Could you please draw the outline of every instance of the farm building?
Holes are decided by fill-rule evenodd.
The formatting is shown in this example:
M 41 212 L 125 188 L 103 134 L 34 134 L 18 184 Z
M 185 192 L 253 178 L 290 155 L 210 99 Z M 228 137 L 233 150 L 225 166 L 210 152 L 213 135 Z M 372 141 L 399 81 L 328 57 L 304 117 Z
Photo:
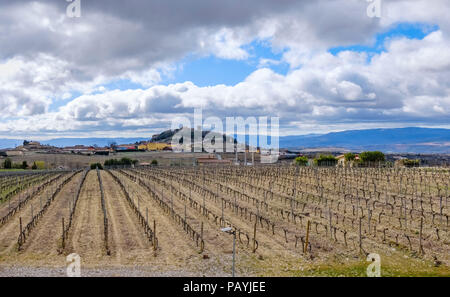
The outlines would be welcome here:
M 118 152 L 134 152 L 139 151 L 139 150 L 138 146 L 134 145 L 126 145 L 122 146 L 119 146 L 114 149 Z
M 340 166 L 350 165 L 351 166 L 353 165 L 353 161 L 346 161 L 345 156 L 344 154 L 336 156 L 336 157 L 338 161 L 337 165 Z M 359 160 L 359 156 L 357 155 L 355 155 L 355 161 Z

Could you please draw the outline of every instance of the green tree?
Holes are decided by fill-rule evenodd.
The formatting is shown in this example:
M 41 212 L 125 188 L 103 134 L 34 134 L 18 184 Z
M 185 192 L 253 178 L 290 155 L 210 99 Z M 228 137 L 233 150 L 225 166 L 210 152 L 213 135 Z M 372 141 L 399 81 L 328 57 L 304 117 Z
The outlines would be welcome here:
M 42 170 L 45 169 L 45 168 L 46 165 L 44 161 L 36 161 L 35 160 L 34 165 L 36 165 L 36 169 Z
M 151 165 L 153 166 L 157 166 L 158 165 L 158 161 L 154 159 L 153 161 L 152 159 Z
M 38 168 L 36 162 L 34 162 L 32 166 L 32 170 L 37 170 Z
M 295 165 L 302 166 L 306 166 L 308 163 L 308 158 L 305 156 L 300 156 L 296 158 L 295 157 L 294 163 Z
M 314 163 L 318 166 L 335 166 L 337 163 L 337 159 L 332 155 L 320 155 L 318 158 L 314 159 Z
M 103 170 L 103 168 L 102 164 L 98 163 L 94 163 L 90 165 L 91 170 L 96 170 L 98 168 L 99 170 Z
M 3 169 L 11 169 L 12 167 L 12 162 L 10 158 L 6 158 L 4 161 L 3 167 L 5 168 Z
M 409 159 L 406 159 L 402 160 L 402 162 L 405 167 L 419 167 L 420 165 L 420 160 L 418 159 L 413 160 Z
M 120 161 L 120 165 L 132 165 L 133 163 L 133 161 L 129 158 L 124 157 L 124 159 L 123 157 Z
M 354 161 L 356 157 L 356 155 L 352 153 L 346 153 L 345 155 L 344 153 L 344 157 L 347 162 L 352 161 Z
M 384 162 L 385 160 L 385 154 L 379 151 L 365 151 L 367 152 L 362 152 L 359 156 L 362 162 L 366 163 L 369 162 Z
M 125 157 L 119 160 L 115 159 L 111 159 L 107 160 L 104 162 L 104 166 L 131 166 L 132 164 L 136 165 L 139 161 L 138 160 L 134 160 Z
M 28 167 L 27 161 L 23 161 L 22 164 L 21 168 L 22 166 L 22 169 L 27 169 Z

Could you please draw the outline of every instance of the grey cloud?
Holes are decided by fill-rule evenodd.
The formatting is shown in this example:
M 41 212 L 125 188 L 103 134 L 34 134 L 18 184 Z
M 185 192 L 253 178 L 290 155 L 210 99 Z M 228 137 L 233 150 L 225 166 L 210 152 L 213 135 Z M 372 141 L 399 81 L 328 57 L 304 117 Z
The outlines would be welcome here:
M 39 128 L 43 132 L 68 131 L 77 132 L 101 129 L 122 131 L 157 124 L 162 127 L 160 118 L 170 122 L 170 116 L 188 113 L 195 107 L 203 106 L 206 114 L 225 116 L 249 116 L 280 115 L 285 123 L 302 121 L 315 124 L 373 122 L 401 122 L 448 123 L 449 106 L 449 59 L 448 22 L 444 12 L 450 7 L 448 0 L 385 1 L 389 14 L 380 19 L 369 19 L 365 13 L 367 2 L 363 0 L 274 1 L 270 0 L 239 1 L 235 0 L 220 1 L 202 0 L 112 1 L 106 0 L 82 1 L 82 18 L 70 20 L 64 16 L 67 2 L 61 0 L 19 1 L 0 1 L 0 105 L 4 110 L 0 131 L 34 131 Z M 188 83 L 150 88 L 158 79 L 158 71 L 169 67 L 187 54 L 207 55 L 212 53 L 223 58 L 241 59 L 246 57 L 240 46 L 255 39 L 268 39 L 275 47 L 287 49 L 283 57 L 294 68 L 285 76 L 277 75 L 261 68 L 244 81 L 232 87 L 220 85 L 204 89 Z M 333 46 L 372 43 L 374 34 L 399 21 L 416 21 L 438 23 L 441 35 L 435 34 L 429 40 L 413 42 L 393 42 L 387 53 L 377 55 L 369 65 L 361 62 L 362 58 L 349 54 L 334 58 L 326 54 L 326 49 Z M 121 78 L 147 82 L 144 90 L 119 92 L 91 95 L 93 87 Z M 70 91 L 79 91 L 84 95 L 63 106 L 59 111 L 47 112 L 51 102 Z M 35 115 L 40 121 L 26 117 L 20 121 L 8 121 L 8 117 Z

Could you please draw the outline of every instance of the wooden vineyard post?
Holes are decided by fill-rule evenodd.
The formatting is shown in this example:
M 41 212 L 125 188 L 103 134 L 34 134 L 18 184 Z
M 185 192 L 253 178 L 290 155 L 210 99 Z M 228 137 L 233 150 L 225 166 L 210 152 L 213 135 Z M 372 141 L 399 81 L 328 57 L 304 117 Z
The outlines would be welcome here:
M 330 236 L 331 240 L 333 238 L 332 229 L 332 215 L 331 208 L 329 208 L 329 222 Z
M 204 247 L 203 243 L 202 245 L 203 241 L 203 235 L 204 225 L 202 221 L 201 226 L 201 232 L 200 236 L 201 240 L 201 245 L 200 243 L 201 248 L 200 253 L 203 253 Z
M 222 217 L 221 223 L 221 227 L 225 226 L 224 225 L 224 201 L 222 197 L 221 203 L 222 201 L 222 206 L 221 219 Z
M 156 220 L 154 220 L 153 225 L 153 250 L 156 252 L 157 247 L 156 246 Z M 156 257 L 156 253 L 155 254 Z
M 184 214 L 184 222 L 185 220 L 184 225 L 184 229 L 186 229 L 187 219 L 187 207 L 185 203 Z
M 62 247 L 64 250 L 65 246 L 65 233 L 64 220 L 64 216 L 62 219 Z
M 19 218 L 20 228 L 20 234 L 22 237 L 22 229 L 23 231 L 22 224 L 22 217 Z
M 422 243 L 423 229 L 423 217 L 421 217 L 420 226 L 419 241 L 420 249 L 419 253 L 423 255 L 425 254 Z
M 405 223 L 405 231 L 407 228 L 407 209 L 406 202 L 407 204 L 406 199 L 407 198 L 403 198 L 404 200 L 404 207 Z
M 148 217 L 148 208 L 146 208 L 146 218 L 147 226 L 149 224 Z
M 206 203 L 205 199 L 205 195 L 203 195 L 203 207 L 202 212 L 204 216 L 206 215 L 205 211 Z
M 256 236 L 257 222 L 257 218 L 255 221 L 254 227 L 253 246 L 252 252 L 255 253 L 256 251 Z
M 303 249 L 303 253 L 306 253 L 307 251 L 309 240 L 309 235 L 311 222 L 308 219 L 307 226 L 306 235 L 305 244 Z
M 172 217 L 174 217 L 175 213 L 174 212 L 174 208 L 173 199 L 173 195 L 171 195 L 171 205 Z
M 359 250 L 361 254 L 362 251 L 362 217 L 360 217 L 359 220 Z

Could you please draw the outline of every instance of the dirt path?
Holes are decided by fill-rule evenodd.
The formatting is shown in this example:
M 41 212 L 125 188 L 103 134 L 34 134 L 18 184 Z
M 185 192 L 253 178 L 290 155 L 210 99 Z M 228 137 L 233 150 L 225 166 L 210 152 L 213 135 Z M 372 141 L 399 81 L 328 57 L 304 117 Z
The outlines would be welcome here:
M 158 259 L 167 259 L 164 267 L 172 266 L 176 264 L 181 265 L 188 269 L 201 272 L 201 275 L 209 276 L 213 270 L 218 269 L 227 271 L 231 267 L 232 255 L 232 236 L 231 236 L 220 231 L 220 227 L 203 217 L 187 205 L 187 220 L 192 227 L 200 233 L 200 225 L 203 220 L 204 226 L 204 233 L 205 249 L 203 253 L 199 255 L 199 249 L 189 236 L 184 232 L 183 228 L 171 219 L 170 214 L 164 212 L 154 200 L 150 198 L 147 192 L 143 187 L 127 178 L 115 170 L 113 173 L 120 177 L 130 190 L 130 194 L 137 202 L 138 196 L 140 199 L 140 207 L 144 213 L 146 205 L 150 205 L 149 210 L 149 219 L 156 217 L 158 223 L 157 232 L 158 239 L 162 250 L 158 252 Z M 184 217 L 184 203 L 178 197 L 173 200 L 174 211 Z M 242 248 L 238 242 L 237 246 L 238 262 L 241 261 L 242 257 L 248 258 L 249 252 L 247 248 Z M 164 200 L 171 206 L 171 194 L 166 187 L 164 194 Z M 164 189 L 157 184 L 155 189 L 159 194 Z M 154 185 L 147 180 L 147 185 L 153 189 Z M 186 248 L 191 246 L 191 250 Z
M 23 222 L 27 222 L 30 220 L 31 216 L 28 211 L 22 210 L 17 216 L 13 218 L 3 226 L 0 229 L 0 255 L 6 255 L 12 252 L 17 250 L 17 241 L 19 234 L 20 230 L 19 223 L 19 218 L 22 217 Z
M 4 225 L 0 227 L 0 255 L 6 255 L 17 250 L 17 240 L 19 235 L 20 225 L 20 218 L 22 218 L 22 226 L 25 227 L 27 223 L 31 220 L 32 216 L 32 209 L 34 214 L 36 214 L 46 202 L 56 188 L 65 178 L 62 178 L 48 186 L 38 195 L 29 200 L 25 207 L 19 211 Z
M 45 214 L 38 223 L 35 229 L 31 233 L 24 246 L 23 247 L 24 253 L 31 257 L 36 257 L 43 258 L 47 257 L 50 259 L 54 258 L 59 255 L 58 250 L 60 247 L 61 241 L 62 227 L 61 222 L 63 217 L 68 221 L 70 211 L 68 202 L 75 198 L 77 188 L 82 176 L 82 173 L 77 173 L 62 189 L 50 206 Z
M 272 235 L 272 233 L 264 229 L 261 229 L 258 224 L 257 238 L 259 245 L 257 252 L 260 253 L 267 253 L 277 251 L 285 254 L 289 251 L 285 243 L 281 240 Z M 253 223 L 238 216 L 231 208 L 227 207 L 224 210 L 224 218 L 245 232 L 251 237 L 253 236 Z M 222 211 L 221 209 L 220 202 L 216 203 L 210 199 L 206 199 L 205 202 L 206 207 L 217 215 L 220 215 Z M 190 195 L 199 205 L 203 205 L 203 197 L 194 191 L 191 191 Z M 185 195 L 189 195 L 189 190 L 184 185 L 180 185 L 177 180 L 172 184 L 181 190 Z M 251 245 L 245 249 L 248 251 Z M 202 185 L 195 181 L 194 181 L 198 185 Z M 211 188 L 215 189 L 215 185 Z M 159 185 L 158 188 L 162 188 Z
M 144 235 L 144 233 L 139 224 L 137 218 L 129 206 L 120 187 L 107 172 L 102 171 L 101 176 L 104 186 L 106 208 L 110 225 L 110 243 L 111 255 L 115 260 L 114 262 L 125 264 L 137 261 L 147 261 L 153 257 L 151 245 Z
M 69 238 L 66 248 L 66 253 L 77 253 L 85 261 L 98 261 L 105 254 L 103 234 L 103 214 L 101 210 L 101 201 L 99 184 L 96 171 L 92 170 L 88 174 L 80 194 L 74 216 L 72 228 L 69 234 Z
M 162 196 L 169 205 L 173 205 L 175 212 L 183 216 L 185 211 L 185 204 L 186 206 L 186 215 L 188 223 L 197 231 L 200 232 L 202 221 L 204 224 L 204 235 L 205 247 L 209 254 L 222 254 L 230 249 L 229 238 L 228 240 L 227 235 L 220 232 L 220 228 L 202 216 L 196 211 L 189 207 L 189 203 L 186 203 L 178 198 L 171 199 L 174 195 L 169 192 L 168 188 L 164 188 L 161 186 L 144 180 L 150 188 L 154 188 L 160 196 Z M 176 232 L 180 233 L 185 239 L 183 240 L 193 243 L 193 242 L 180 226 L 176 226 Z M 174 224 L 169 218 L 170 214 L 165 215 L 155 202 L 155 208 L 161 211 L 163 215 L 169 223 Z M 136 185 L 133 187 L 129 186 L 131 190 L 140 189 L 144 190 L 140 185 Z M 148 195 L 144 194 L 144 201 Z M 134 175 L 133 171 L 129 173 Z M 188 195 L 188 189 L 185 194 Z M 187 189 L 181 188 L 182 191 Z M 128 179 L 127 182 L 132 182 Z
M 199 249 L 184 231 L 182 227 L 174 222 L 170 217 L 170 214 L 166 214 L 154 200 L 150 198 L 147 192 L 143 187 L 127 178 L 124 175 L 114 172 L 116 176 L 120 177 L 122 181 L 129 190 L 129 193 L 133 200 L 134 198 L 136 205 L 139 198 L 139 207 L 142 214 L 146 217 L 146 210 L 148 209 L 149 222 L 151 222 L 151 226 L 153 229 L 153 221 L 157 221 L 157 236 L 159 244 L 157 254 L 154 263 L 176 266 L 198 265 L 192 261 L 201 257 L 199 254 Z

